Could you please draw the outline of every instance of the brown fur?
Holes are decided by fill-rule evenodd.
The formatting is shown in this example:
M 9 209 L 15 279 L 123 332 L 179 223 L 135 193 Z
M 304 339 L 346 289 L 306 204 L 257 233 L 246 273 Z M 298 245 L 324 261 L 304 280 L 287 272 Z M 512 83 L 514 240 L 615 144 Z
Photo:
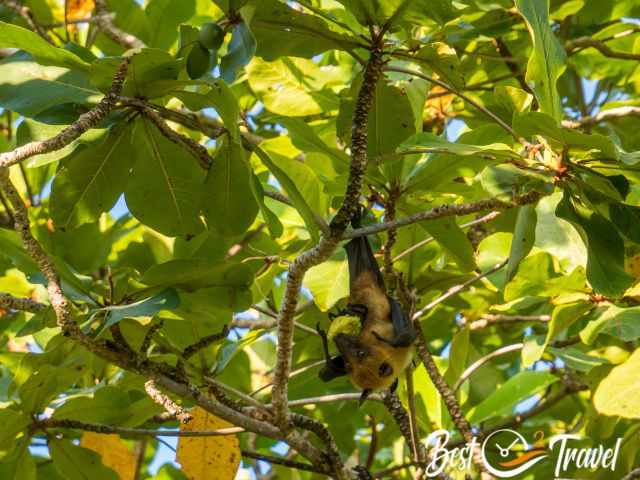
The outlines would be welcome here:
M 389 388 L 398 376 L 411 362 L 413 355 L 413 347 L 400 348 L 391 346 L 375 337 L 372 332 L 376 332 L 381 337 L 391 339 L 395 335 L 391 319 L 389 302 L 385 292 L 378 286 L 372 273 L 363 273 L 353 284 L 349 303 L 366 305 L 368 313 L 362 329 L 358 337 L 359 343 L 367 348 L 369 354 L 359 360 L 352 352 L 341 352 L 348 365 L 348 371 L 351 381 L 357 388 L 377 391 Z M 387 362 L 393 369 L 393 374 L 383 377 L 379 375 L 379 369 L 382 362 Z

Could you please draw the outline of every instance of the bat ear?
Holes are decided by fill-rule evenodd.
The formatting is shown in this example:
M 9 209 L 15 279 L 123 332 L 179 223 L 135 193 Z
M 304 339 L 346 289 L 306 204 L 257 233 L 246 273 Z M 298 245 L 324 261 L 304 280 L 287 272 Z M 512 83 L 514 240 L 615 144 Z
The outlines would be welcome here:
M 359 399 L 359 406 L 362 406 L 363 403 L 368 397 L 372 391 L 371 389 L 364 389 Z

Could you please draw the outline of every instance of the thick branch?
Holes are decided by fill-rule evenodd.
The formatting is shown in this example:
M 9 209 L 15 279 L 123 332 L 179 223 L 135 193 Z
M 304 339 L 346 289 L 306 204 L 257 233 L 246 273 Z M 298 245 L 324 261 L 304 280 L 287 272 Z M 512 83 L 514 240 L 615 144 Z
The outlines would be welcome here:
M 95 14 L 93 18 L 99 29 L 108 37 L 112 40 L 126 49 L 140 48 L 144 48 L 146 44 L 133 35 L 118 28 L 115 24 L 107 8 L 105 0 L 95 0 Z
M 298 256 L 289 268 L 286 287 L 278 318 L 278 339 L 277 356 L 272 393 L 273 404 L 276 424 L 284 429 L 288 428 L 287 384 L 291 368 L 294 319 L 298 298 L 304 275 L 309 268 L 326 260 L 336 248 L 344 231 L 358 208 L 359 197 L 367 164 L 367 142 L 368 116 L 373 100 L 376 84 L 382 72 L 382 51 L 374 47 L 366 67 L 356 105 L 352 125 L 351 163 L 347 188 L 343 204 L 332 221 L 330 233 L 323 235 L 318 245 Z
M 537 202 L 541 198 L 541 194 L 534 191 L 529 192 L 529 193 L 516 197 L 510 202 L 506 202 L 493 198 L 484 199 L 473 203 L 465 204 L 446 204 L 435 207 L 416 214 L 401 218 L 394 221 L 376 224 L 360 228 L 346 232 L 343 236 L 345 239 L 365 236 L 395 228 L 412 224 L 421 221 L 435 219 L 450 216 L 461 216 L 475 213 L 487 210 L 504 210 L 518 206 Z
M 129 56 L 123 60 L 115 75 L 111 88 L 107 95 L 92 109 L 84 114 L 80 115 L 78 119 L 55 136 L 45 140 L 31 142 L 17 148 L 9 152 L 0 153 L 0 168 L 10 166 L 33 156 L 46 153 L 60 149 L 67 145 L 91 128 L 95 127 L 113 108 L 123 85 L 130 61 Z
M 25 311 L 33 313 L 38 313 L 44 311 L 48 306 L 28 298 L 15 297 L 5 293 L 0 293 L 0 308 L 7 310 L 16 310 Z

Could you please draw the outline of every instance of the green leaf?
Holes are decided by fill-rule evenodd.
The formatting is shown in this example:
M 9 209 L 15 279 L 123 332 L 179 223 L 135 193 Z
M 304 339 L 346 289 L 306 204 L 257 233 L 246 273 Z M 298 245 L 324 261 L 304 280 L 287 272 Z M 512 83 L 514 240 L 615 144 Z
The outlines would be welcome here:
M 177 91 L 173 92 L 174 96 L 182 101 L 191 110 L 196 111 L 208 108 L 214 108 L 222 120 L 234 141 L 240 143 L 239 121 L 240 111 L 237 101 L 233 93 L 225 83 L 221 80 L 216 80 L 202 84 L 204 91 L 197 93 L 186 91 Z
M 105 313 L 104 321 L 101 326 L 100 331 L 104 330 L 126 318 L 152 317 L 157 313 L 163 310 L 171 310 L 176 308 L 180 305 L 180 300 L 177 293 L 174 289 L 169 288 L 157 294 L 139 301 L 130 304 L 109 306 L 99 310 Z
M 119 425 L 126 417 L 130 401 L 129 395 L 122 390 L 111 386 L 108 386 L 97 389 L 92 396 L 78 396 L 67 400 L 53 412 L 52 418 L 57 419 L 66 419 L 89 423 L 109 425 Z
M 510 281 L 514 276 L 520 262 L 523 259 L 529 254 L 535 242 L 535 235 L 537 220 L 536 207 L 533 205 L 525 205 L 518 208 L 517 216 L 506 273 L 507 281 Z
M 146 4 L 145 11 L 150 23 L 153 27 L 151 30 L 151 36 L 148 42 L 148 46 L 164 49 L 168 49 L 173 45 L 177 38 L 178 30 L 178 26 L 192 18 L 195 13 L 196 0 L 151 0 Z
M 182 65 L 181 60 L 177 60 L 164 50 L 145 48 L 132 56 L 123 87 L 122 96 L 151 98 L 165 95 L 167 88 L 160 88 L 165 85 L 173 86 L 169 81 L 177 79 Z M 91 66 L 91 82 L 102 92 L 108 92 L 112 85 L 113 77 L 123 60 L 123 57 L 102 57 L 93 62 Z
M 53 439 L 48 442 L 49 451 L 54 465 L 58 473 L 66 480 L 118 480 L 118 475 L 112 470 L 101 463 L 101 459 L 98 453 L 92 451 L 82 447 L 74 445 L 70 440 L 64 440 Z
M 251 180 L 252 193 L 254 198 L 258 204 L 261 213 L 273 238 L 278 238 L 284 233 L 284 228 L 277 215 L 266 206 L 264 199 L 264 190 L 261 183 L 256 176 L 252 174 L 252 182 Z
M 415 153 L 446 153 L 458 156 L 478 156 L 487 160 L 501 161 L 519 158 L 519 155 L 506 144 L 499 143 L 482 146 L 469 145 L 457 142 L 449 142 L 446 139 L 428 132 L 422 132 L 414 135 L 403 142 L 398 148 L 398 152 L 406 154 Z
M 311 169 L 302 163 L 272 152 L 268 153 L 257 147 L 254 151 L 261 161 L 277 179 L 288 195 L 296 209 L 303 219 L 311 237 L 316 241 L 319 237 L 315 214 L 308 202 L 313 202 L 317 207 L 324 203 L 324 199 L 318 185 L 319 181 Z
M 566 148 L 575 151 L 582 151 L 587 152 L 593 150 L 598 150 L 608 157 L 619 159 L 621 154 L 620 150 L 615 144 L 610 137 L 596 133 L 583 133 L 574 129 L 564 128 L 559 127 L 555 119 L 545 113 L 539 112 L 524 112 L 515 115 L 513 125 L 514 129 L 523 136 L 527 137 L 535 135 L 542 135 L 555 147 L 559 149 Z
M 278 120 L 287 130 L 288 135 L 291 137 L 292 142 L 297 148 L 306 153 L 315 152 L 323 154 L 331 158 L 335 168 L 346 172 L 349 164 L 349 158 L 345 153 L 325 143 L 307 122 L 301 119 L 293 117 L 283 117 Z
M 0 431 L 0 452 L 5 452 L 9 451 L 14 447 L 15 441 L 15 437 L 20 433 L 26 432 L 28 426 L 32 423 L 29 416 L 12 408 L 5 408 L 0 410 L 0 421 L 3 427 Z
M 7 480 L 36 480 L 36 465 L 33 458 L 30 453 L 29 446 L 30 438 L 25 436 L 15 442 L 15 447 L 12 453 L 3 458 L 0 464 L 0 478 Z
M 504 416 L 512 413 L 514 407 L 522 401 L 542 391 L 554 383 L 558 381 L 558 377 L 546 372 L 534 371 L 523 371 L 511 377 L 492 394 L 475 407 L 469 418 L 472 423 L 478 423 L 491 418 Z
M 551 319 L 548 326 L 548 330 L 545 344 L 547 345 L 570 327 L 574 323 L 590 310 L 594 307 L 591 303 L 583 301 L 576 301 L 578 302 L 565 303 L 557 305 L 552 312 Z
M 468 238 L 458 225 L 454 217 L 447 217 L 420 223 L 420 226 L 430 234 L 453 258 L 459 267 L 464 272 L 474 271 L 477 267 L 475 260 L 475 253 L 472 245 Z
M 344 251 L 341 250 L 329 260 L 313 267 L 309 269 L 304 278 L 304 287 L 309 289 L 313 297 L 315 303 L 321 311 L 325 312 L 332 308 L 339 300 L 349 295 L 349 272 L 348 265 Z
M 588 256 L 587 263 L 587 277 L 594 290 L 607 296 L 614 296 L 622 295 L 631 284 L 634 279 L 624 271 L 624 243 L 611 223 L 599 214 L 590 211 L 572 201 L 570 197 L 566 194 L 556 208 L 557 216 L 569 222 L 579 233 L 587 249 Z
M 130 127 L 125 123 L 114 128 L 99 145 L 82 148 L 63 161 L 61 167 L 56 174 L 52 188 L 50 209 L 56 228 L 63 230 L 72 229 L 84 223 L 97 221 L 101 214 L 110 210 L 126 187 L 129 169 L 129 153 L 132 149 Z
M 457 88 L 463 88 L 465 84 L 464 72 L 461 67 L 459 59 L 454 48 L 442 42 L 434 42 L 423 47 L 416 53 L 414 57 L 417 62 L 425 65 L 430 69 L 436 72 L 443 81 Z
M 599 384 L 593 396 L 593 402 L 596 409 L 600 414 L 611 416 L 618 416 L 624 418 L 636 419 L 640 418 L 640 397 L 638 393 L 640 390 L 640 377 L 638 374 L 640 367 L 640 349 L 636 349 L 626 362 L 613 368 L 609 374 Z
M 134 124 L 132 144 L 135 146 L 131 153 L 133 164 L 125 195 L 128 206 L 131 212 L 140 222 L 153 228 L 166 235 L 175 235 L 193 236 L 203 229 L 199 214 L 204 178 L 204 173 L 191 154 L 162 135 L 150 121 L 140 117 Z
M 346 0 L 337 0 L 353 13 L 362 25 L 383 25 L 390 21 L 392 25 L 404 22 L 414 22 L 422 25 L 428 19 L 432 19 L 441 24 L 451 19 L 455 14 L 451 1 L 447 0 L 360 0 L 356 1 Z
M 268 61 L 272 61 L 284 56 L 311 58 L 328 50 L 348 50 L 356 47 L 356 41 L 347 36 L 331 31 L 324 20 L 317 16 L 303 13 L 275 0 L 262 0 L 251 21 L 251 27 L 257 41 L 256 55 Z M 284 37 L 287 41 L 281 41 Z
M 218 149 L 212 166 L 209 171 L 205 185 L 202 208 L 207 221 L 208 228 L 223 236 L 234 236 L 241 235 L 246 232 L 253 222 L 258 212 L 258 206 L 252 195 L 252 171 L 246 159 L 242 146 L 234 142 L 229 142 L 224 144 Z
M 0 106 L 28 117 L 34 117 L 38 114 L 52 107 L 62 104 L 70 103 L 83 105 L 92 102 L 97 102 L 102 96 L 91 84 L 85 71 L 71 71 L 65 68 L 54 66 L 40 66 L 28 55 L 22 52 L 18 52 L 0 62 L 0 76 L 3 80 L 0 86 Z
M 631 342 L 640 338 L 640 307 L 636 307 L 622 308 L 615 305 L 610 305 L 603 311 L 602 309 L 596 310 L 591 317 L 595 317 L 586 325 L 580 333 L 580 337 L 584 343 L 591 345 L 600 334 L 607 334 L 619 338 L 624 341 Z
M 556 38 L 549 24 L 548 12 L 549 8 L 549 0 L 515 0 L 516 7 L 525 20 L 532 39 L 533 47 L 527 66 L 526 75 L 526 80 L 531 83 L 540 105 L 541 111 L 549 115 L 558 122 L 562 117 L 561 99 L 556 87 L 557 80 L 565 69 L 565 50 Z
M 215 263 L 205 259 L 179 259 L 155 265 L 145 272 L 140 281 L 150 286 L 174 286 L 194 290 L 200 288 L 223 286 L 249 287 L 253 279 L 253 271 L 249 265 L 228 263 L 223 262 Z
M 46 66 L 54 66 L 66 68 L 74 70 L 88 71 L 90 66 L 78 56 L 67 50 L 53 46 L 33 31 L 8 23 L 0 22 L 0 48 L 14 48 L 26 51 L 34 57 L 39 64 Z
M 232 36 L 227 49 L 227 54 L 222 57 L 220 65 L 221 77 L 229 84 L 233 83 L 237 75 L 238 70 L 247 65 L 251 60 L 256 50 L 256 39 L 248 26 L 243 22 L 233 25 Z
M 552 347 L 548 347 L 547 350 L 554 355 L 562 360 L 568 368 L 574 369 L 583 372 L 588 372 L 592 369 L 598 366 L 609 364 L 607 360 L 603 358 L 591 356 L 584 353 L 576 347 L 566 347 L 561 349 Z
M 286 116 L 305 116 L 338 109 L 338 100 L 336 94 L 325 86 L 344 73 L 336 69 L 324 68 L 322 69 L 310 60 L 284 57 L 272 62 L 266 62 L 258 58 L 254 58 L 247 68 L 249 85 L 268 110 L 276 114 Z

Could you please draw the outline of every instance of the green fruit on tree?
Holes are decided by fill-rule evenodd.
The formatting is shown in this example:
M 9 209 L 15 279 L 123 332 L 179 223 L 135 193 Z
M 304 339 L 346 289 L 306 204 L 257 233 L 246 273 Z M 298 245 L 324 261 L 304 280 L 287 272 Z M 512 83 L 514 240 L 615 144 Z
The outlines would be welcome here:
M 217 50 L 221 45 L 224 39 L 225 34 L 223 29 L 215 23 L 211 22 L 202 25 L 199 32 L 198 37 L 198 41 L 205 47 L 212 50 Z

